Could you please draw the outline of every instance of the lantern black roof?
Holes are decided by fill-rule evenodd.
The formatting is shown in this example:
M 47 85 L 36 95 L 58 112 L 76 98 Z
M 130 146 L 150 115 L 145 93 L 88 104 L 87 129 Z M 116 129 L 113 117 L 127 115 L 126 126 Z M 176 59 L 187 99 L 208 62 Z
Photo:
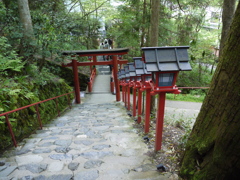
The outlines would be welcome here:
M 134 63 L 127 63 L 129 67 L 129 73 L 130 77 L 132 77 L 136 76 L 136 73 Z
M 130 77 L 129 70 L 129 69 L 128 65 L 125 65 L 124 67 L 125 73 L 125 77 L 128 78 Z
M 143 47 L 142 49 L 144 53 L 145 60 L 146 66 L 147 71 L 151 72 L 164 71 L 187 71 L 192 70 L 191 66 L 190 66 L 188 54 L 187 49 L 189 49 L 189 46 L 171 46 L 169 47 Z
M 124 69 L 120 69 L 118 72 L 118 79 L 126 78 L 125 77 L 125 70 Z
M 134 61 L 135 71 L 136 71 L 136 75 L 151 74 L 151 73 L 147 71 L 145 63 L 142 61 L 142 57 L 133 57 Z
M 117 74 L 119 80 L 120 78 L 121 80 L 121 71 L 119 70 Z

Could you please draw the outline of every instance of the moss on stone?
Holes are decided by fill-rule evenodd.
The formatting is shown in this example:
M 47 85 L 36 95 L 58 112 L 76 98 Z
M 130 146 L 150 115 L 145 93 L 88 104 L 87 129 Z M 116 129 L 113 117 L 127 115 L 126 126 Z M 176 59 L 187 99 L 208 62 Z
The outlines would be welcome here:
M 37 102 L 36 100 L 43 100 L 64 94 L 73 91 L 71 87 L 67 85 L 63 80 L 59 82 L 48 82 L 46 85 L 42 86 L 35 84 L 35 86 L 29 86 L 34 95 L 30 98 L 25 97 L 24 94 L 19 93 L 18 95 L 9 96 L 9 94 L 1 94 L 0 101 L 4 102 L 5 100 L 9 102 L 4 104 L 9 108 L 3 108 L 7 111 L 11 110 L 31 104 Z M 25 137 L 29 136 L 31 133 L 39 128 L 39 121 L 38 123 L 35 107 L 31 107 L 8 115 L 9 117 L 16 140 L 19 141 Z M 53 118 L 57 116 L 58 113 L 56 108 L 56 104 L 54 100 L 50 100 L 52 101 L 45 102 L 39 105 L 40 116 L 43 124 L 49 123 Z M 7 126 L 5 122 L 5 118 L 1 118 L 0 129 L 1 133 L 0 140 L 0 151 L 4 151 L 7 147 L 12 146 L 12 142 L 10 134 Z M 64 110 L 68 105 L 68 98 L 69 97 L 65 96 L 58 99 L 58 105 L 59 111 Z M 71 94 L 69 99 L 73 99 L 73 94 Z

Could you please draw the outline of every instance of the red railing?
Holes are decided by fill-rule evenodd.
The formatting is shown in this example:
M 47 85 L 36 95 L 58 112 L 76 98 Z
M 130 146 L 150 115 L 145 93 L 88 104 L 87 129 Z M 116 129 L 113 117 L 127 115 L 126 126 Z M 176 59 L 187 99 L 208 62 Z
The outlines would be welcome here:
M 91 74 L 88 84 L 88 91 L 91 92 L 92 92 L 92 89 L 93 85 L 96 75 L 96 68 L 94 68 L 91 73 Z
M 71 94 L 75 92 L 73 91 L 65 94 L 64 94 L 51 98 L 35 103 L 25 106 L 18 108 L 14 110 L 13 110 L 0 114 L 0 118 L 1 116 L 5 116 L 6 123 L 8 127 L 10 133 L 15 147 L 17 147 L 17 143 L 12 129 L 11 124 L 9 121 L 8 115 L 15 112 L 25 109 L 30 107 L 35 106 L 36 111 L 39 124 L 39 125 L 42 130 L 42 123 L 39 111 L 39 109 L 38 105 L 45 102 L 52 100 L 55 100 L 57 112 L 58 112 L 58 116 L 60 116 L 60 112 L 58 108 L 58 102 L 57 98 L 68 95 L 68 103 L 71 110 L 71 104 L 69 94 Z
M 114 83 L 114 72 L 113 74 L 114 70 L 112 68 L 112 73 L 110 79 L 110 89 L 112 94 L 116 93 L 114 91 L 114 86 L 115 88 Z

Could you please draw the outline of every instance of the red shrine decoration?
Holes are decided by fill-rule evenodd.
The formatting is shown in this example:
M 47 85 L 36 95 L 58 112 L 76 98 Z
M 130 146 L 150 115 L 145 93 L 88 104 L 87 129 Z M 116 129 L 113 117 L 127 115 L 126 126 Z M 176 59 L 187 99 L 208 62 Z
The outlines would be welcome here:
M 157 120 L 156 123 L 155 150 L 157 151 L 161 149 L 162 137 L 163 126 L 164 116 L 165 103 L 166 93 L 170 93 L 179 94 L 181 91 L 177 89 L 176 82 L 177 76 L 179 71 L 188 71 L 192 70 L 189 62 L 188 51 L 187 53 L 188 46 L 175 46 L 171 47 L 146 47 L 142 48 L 144 55 L 144 59 L 146 66 L 147 71 L 152 72 L 152 81 L 150 82 L 152 89 L 151 95 L 158 94 L 159 99 L 158 104 Z
M 119 60 L 118 57 L 128 53 L 129 49 L 127 48 L 119 48 L 117 49 L 107 49 L 87 50 L 63 51 L 62 55 L 66 56 L 77 57 L 75 56 L 84 57 L 86 56 L 93 61 L 89 62 L 78 62 L 77 60 L 73 59 L 72 58 L 72 62 L 65 65 L 64 64 L 61 66 L 66 67 L 72 67 L 73 71 L 74 79 L 75 97 L 75 101 L 78 105 L 79 104 L 81 103 L 80 94 L 80 89 L 78 75 L 78 66 L 91 66 L 89 67 L 96 65 L 112 65 L 113 67 L 113 73 L 115 85 L 116 93 L 116 101 L 120 101 L 120 91 L 119 84 L 117 76 L 118 69 L 118 65 L 126 64 L 129 61 L 125 60 Z M 97 61 L 97 56 L 103 56 L 106 55 L 112 56 L 112 60 L 104 61 Z

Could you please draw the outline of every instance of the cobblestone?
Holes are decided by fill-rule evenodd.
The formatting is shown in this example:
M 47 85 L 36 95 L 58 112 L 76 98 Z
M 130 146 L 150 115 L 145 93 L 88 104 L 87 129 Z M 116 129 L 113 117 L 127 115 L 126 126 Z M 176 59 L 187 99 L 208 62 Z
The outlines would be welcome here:
M 151 164 L 152 160 L 147 154 L 148 148 L 143 141 L 142 137 L 138 136 L 132 125 L 135 122 L 128 116 L 123 104 L 119 102 L 115 102 L 115 96 L 109 93 L 97 94 L 88 95 L 82 100 L 82 104 L 73 106 L 71 110 L 67 111 L 64 115 L 55 119 L 31 136 L 20 143 L 18 148 L 9 152 L 4 153 L 0 158 L 0 180 L 66 180 L 106 180 L 110 179 L 119 180 L 166 180 L 171 179 L 172 174 L 168 173 L 163 174 L 157 171 L 155 164 Z M 102 75 L 103 77 L 109 81 L 110 75 Z M 97 83 L 102 80 L 95 79 Z M 173 178 L 175 180 L 178 178 Z

